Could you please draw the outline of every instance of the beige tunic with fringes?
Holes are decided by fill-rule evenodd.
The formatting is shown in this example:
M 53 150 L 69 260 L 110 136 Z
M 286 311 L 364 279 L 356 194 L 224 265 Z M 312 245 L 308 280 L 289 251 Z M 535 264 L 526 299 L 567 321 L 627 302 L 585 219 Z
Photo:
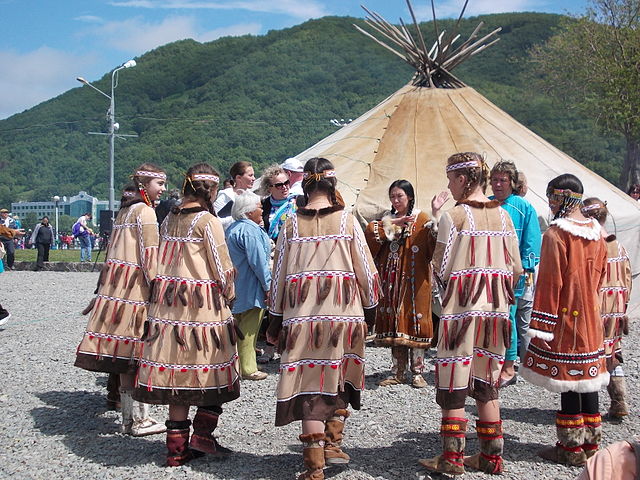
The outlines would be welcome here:
M 228 303 L 234 299 L 234 270 L 228 252 L 220 220 L 206 211 L 196 208 L 168 214 L 161 228 L 158 271 L 155 281 L 147 321 L 147 332 L 140 361 L 134 398 L 145 403 L 206 406 L 219 405 L 239 397 L 239 380 L 237 347 L 237 333 Z
M 437 243 L 433 258 L 434 273 L 446 288 L 443 298 L 438 337 L 436 373 L 438 403 L 445 409 L 463 408 L 466 395 L 471 388 L 473 397 L 482 401 L 489 401 L 481 395 L 496 395 L 495 389 L 504 359 L 505 350 L 510 337 L 509 306 L 514 302 L 513 287 L 522 270 L 517 238 L 511 219 L 506 211 L 499 206 L 498 201 L 483 203 L 473 202 L 458 205 L 444 214 L 439 222 Z
M 158 235 L 158 228 L 155 211 L 144 203 L 136 203 L 120 210 L 114 223 L 112 236 L 109 243 L 107 258 L 100 276 L 98 292 L 84 336 L 77 350 L 75 365 L 88 370 L 115 373 L 131 373 L 135 371 L 141 348 L 141 339 L 150 291 L 150 282 L 155 278 L 157 265 Z
M 327 420 L 337 408 L 345 408 L 349 403 L 356 409 L 360 409 L 360 394 L 364 387 L 364 350 L 366 331 L 363 308 L 374 308 L 378 301 L 379 287 L 378 275 L 361 228 L 351 213 L 343 210 L 327 209 L 320 211 L 302 209 L 288 218 L 280 233 L 275 254 L 271 293 L 271 313 L 283 317 L 282 330 L 280 334 L 282 353 L 277 394 L 276 425 L 284 425 L 296 420 Z

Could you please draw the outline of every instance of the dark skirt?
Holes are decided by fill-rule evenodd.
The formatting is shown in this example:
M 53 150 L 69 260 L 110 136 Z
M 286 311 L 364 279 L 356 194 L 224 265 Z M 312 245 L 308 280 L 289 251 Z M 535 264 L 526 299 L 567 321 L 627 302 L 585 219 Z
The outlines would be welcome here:
M 116 358 L 104 356 L 98 356 L 94 354 L 77 353 L 74 366 L 90 371 L 99 372 L 118 374 L 126 374 L 135 375 L 138 366 L 135 360 Z
M 213 390 L 196 390 L 164 389 L 154 388 L 149 390 L 145 387 L 136 387 L 132 395 L 134 399 L 140 402 L 151 404 L 191 406 L 203 406 L 220 405 L 237 399 L 240 395 L 240 382 L 238 378 L 230 389 L 226 387 Z
M 361 406 L 361 392 L 353 388 L 351 384 L 345 383 L 344 390 L 336 395 L 308 394 L 299 395 L 287 401 L 277 402 L 275 426 L 283 426 L 295 421 L 304 420 L 328 421 L 334 414 L 335 410 L 340 409 L 345 409 L 350 404 L 355 410 L 359 410 Z

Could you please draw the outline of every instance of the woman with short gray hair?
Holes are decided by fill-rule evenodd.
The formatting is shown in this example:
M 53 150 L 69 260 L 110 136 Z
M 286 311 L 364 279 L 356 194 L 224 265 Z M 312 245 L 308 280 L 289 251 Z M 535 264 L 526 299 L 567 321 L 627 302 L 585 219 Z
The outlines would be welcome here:
M 231 212 L 234 221 L 226 231 L 226 241 L 232 261 L 236 269 L 235 287 L 244 294 L 237 296 L 232 311 L 245 338 L 238 340 L 238 353 L 242 378 L 248 380 L 264 380 L 268 375 L 258 370 L 255 352 L 256 341 L 271 282 L 271 275 L 269 264 L 271 245 L 266 232 L 261 228 L 262 218 L 262 208 L 260 198 L 252 191 L 242 191 L 236 197 Z

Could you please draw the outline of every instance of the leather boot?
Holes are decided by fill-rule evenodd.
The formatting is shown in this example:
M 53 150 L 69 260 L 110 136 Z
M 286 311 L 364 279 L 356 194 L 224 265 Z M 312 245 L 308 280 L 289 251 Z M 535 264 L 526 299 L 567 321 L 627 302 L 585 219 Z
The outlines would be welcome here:
M 394 367 L 396 372 L 379 383 L 379 386 L 386 386 L 402 384 L 406 383 L 406 373 L 408 362 L 408 348 L 400 346 L 392 346 L 391 351 L 395 363 Z
M 222 412 L 221 407 L 198 407 L 196 414 L 193 420 L 193 434 L 190 443 L 190 448 L 197 451 L 217 456 L 227 456 L 233 452 L 229 449 L 221 446 L 214 437 L 213 432 L 217 428 L 219 416 Z
M 120 395 L 120 381 L 119 374 L 110 373 L 108 376 L 107 385 L 107 400 L 106 398 L 107 409 L 112 410 L 118 410 L 121 408 Z
M 344 435 L 343 432 L 345 421 L 350 415 L 349 411 L 345 409 L 337 409 L 331 418 L 326 422 L 325 431 L 325 444 L 324 449 L 325 463 L 329 465 L 344 464 L 348 464 L 350 460 L 349 455 L 342 451 L 341 446 Z
M 133 399 L 131 395 L 131 390 L 121 389 L 120 392 L 121 410 L 122 422 L 120 428 L 121 433 L 126 434 L 132 434 L 133 416 Z
M 132 416 L 133 422 L 129 433 L 134 436 L 138 437 L 162 433 L 166 432 L 166 426 L 159 422 L 149 416 L 149 405 L 144 403 L 140 402 L 134 400 L 132 406 Z
M 586 461 L 586 455 L 583 449 L 585 429 L 584 428 L 584 422 L 582 414 L 571 415 L 558 412 L 556 415 L 556 428 L 558 440 L 556 446 L 547 448 L 537 453 L 540 457 L 554 462 L 574 466 L 582 466 Z
M 189 420 L 181 421 L 169 421 L 166 421 L 166 435 L 167 455 L 166 466 L 171 467 L 175 467 L 183 465 L 194 457 L 188 447 L 189 441 L 189 434 L 191 422 Z
M 298 478 L 298 480 L 324 480 L 325 454 L 324 455 L 325 437 L 325 433 L 320 433 L 300 434 L 299 439 L 304 444 L 303 455 L 304 465 L 306 469 Z
M 480 453 L 464 459 L 464 465 L 471 468 L 490 474 L 501 474 L 504 470 L 502 454 L 504 442 L 503 437 L 502 421 L 492 422 L 488 422 L 476 421 L 476 428 L 480 449 Z
M 629 414 L 629 412 L 626 400 L 627 393 L 625 376 L 610 376 L 610 382 L 607 388 L 611 401 L 611 404 L 608 413 L 612 419 L 620 419 Z
M 443 417 L 441 425 L 441 436 L 443 448 L 443 453 L 436 457 L 429 459 L 422 459 L 418 462 L 428 470 L 451 475 L 461 475 L 465 473 L 464 463 L 464 451 L 466 440 L 465 435 L 467 428 L 467 420 L 463 418 L 449 417 Z
M 583 413 L 584 427 L 584 443 L 582 446 L 587 459 L 594 455 L 597 451 L 601 442 L 602 436 L 602 425 L 601 427 L 602 420 L 600 414 L 589 414 Z

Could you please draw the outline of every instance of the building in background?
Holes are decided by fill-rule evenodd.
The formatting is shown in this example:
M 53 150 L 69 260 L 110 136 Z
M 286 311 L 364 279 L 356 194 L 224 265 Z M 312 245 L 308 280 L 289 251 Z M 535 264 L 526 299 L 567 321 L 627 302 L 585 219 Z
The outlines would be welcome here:
M 87 212 L 91 212 L 93 216 L 92 222 L 94 225 L 98 223 L 100 216 L 100 211 L 104 210 L 108 210 L 108 200 L 99 200 L 84 191 L 80 191 L 77 195 L 68 198 L 64 196 L 58 203 L 59 215 L 67 215 L 76 218 Z M 13 215 L 17 215 L 21 218 L 25 218 L 27 214 L 34 212 L 39 219 L 46 215 L 51 219 L 55 218 L 55 202 L 51 200 L 42 202 L 15 202 L 11 204 L 11 210 Z M 119 209 L 119 201 L 116 201 L 114 206 L 116 210 Z

